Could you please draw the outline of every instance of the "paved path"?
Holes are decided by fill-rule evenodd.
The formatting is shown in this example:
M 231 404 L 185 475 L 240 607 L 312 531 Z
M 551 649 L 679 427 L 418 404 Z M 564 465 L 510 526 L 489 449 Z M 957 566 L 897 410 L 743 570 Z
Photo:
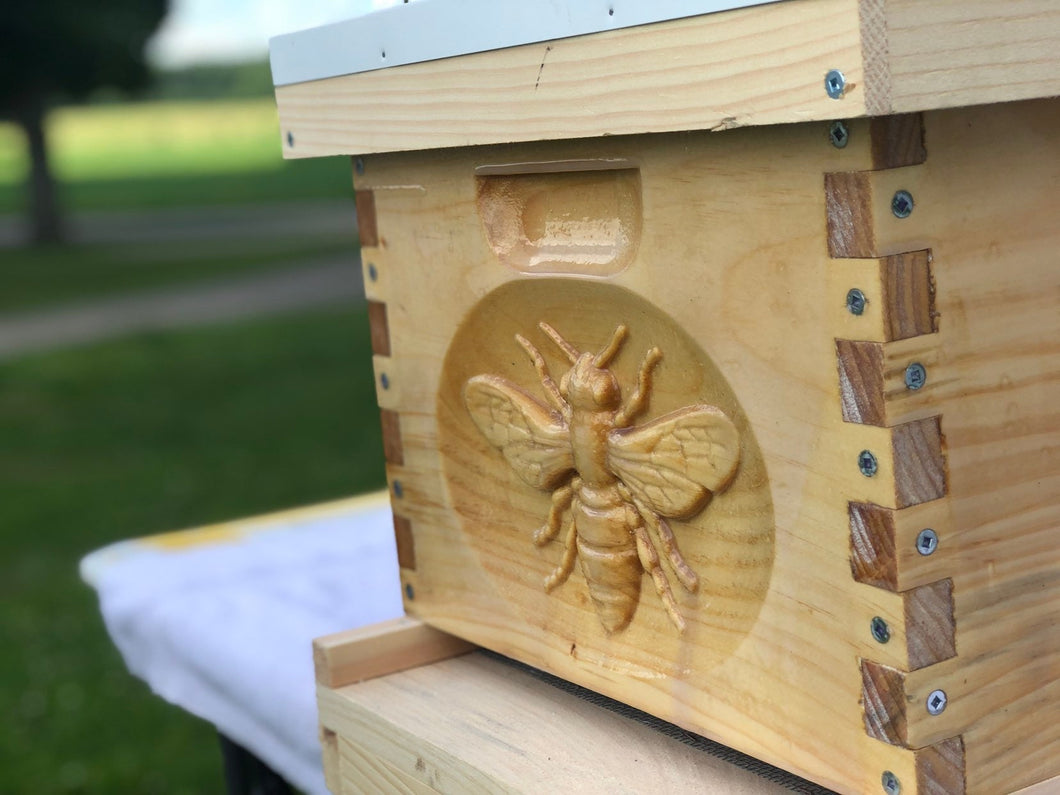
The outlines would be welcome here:
M 132 211 L 80 212 L 71 214 L 67 220 L 68 237 L 71 243 L 163 243 L 230 238 L 273 237 L 349 232 L 352 241 L 356 226 L 355 210 L 352 199 L 342 200 L 313 201 Z M 27 238 L 22 217 L 0 214 L 0 249 L 21 245 Z
M 0 315 L 0 361 L 53 348 L 78 346 L 137 332 L 171 329 L 320 306 L 355 302 L 363 297 L 359 259 L 351 253 L 348 257 L 328 259 L 258 275 L 229 278 L 140 292 L 24 313 Z

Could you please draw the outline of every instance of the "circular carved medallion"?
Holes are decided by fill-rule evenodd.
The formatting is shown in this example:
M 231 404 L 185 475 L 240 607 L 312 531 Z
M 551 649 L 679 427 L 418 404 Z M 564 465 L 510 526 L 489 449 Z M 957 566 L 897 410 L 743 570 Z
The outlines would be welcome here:
M 709 667 L 723 661 L 753 626 L 769 583 L 773 558 L 773 512 L 762 454 L 734 392 L 708 354 L 665 313 L 629 291 L 603 282 L 538 279 L 510 282 L 485 297 L 464 320 L 449 345 L 438 403 L 440 447 L 449 495 L 468 544 L 476 550 L 498 599 L 511 603 L 525 620 L 553 632 L 577 654 L 628 672 L 676 673 L 683 667 Z

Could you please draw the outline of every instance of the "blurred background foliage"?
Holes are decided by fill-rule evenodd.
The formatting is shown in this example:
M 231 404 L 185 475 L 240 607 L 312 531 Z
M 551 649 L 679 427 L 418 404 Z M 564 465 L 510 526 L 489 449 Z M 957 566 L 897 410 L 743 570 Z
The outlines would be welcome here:
M 159 700 L 125 670 L 102 625 L 94 594 L 78 580 L 77 563 L 84 554 L 112 541 L 336 498 L 384 485 L 367 324 L 362 302 L 352 299 L 291 312 L 161 331 L 143 331 L 97 342 L 0 357 L 0 715 L 0 793 L 206 793 L 222 789 L 221 765 L 214 728 Z M 63 245 L 27 246 L 14 241 L 23 216 L 28 158 L 25 138 L 15 124 L 0 124 L 0 228 L 9 238 L 0 242 L 0 325 L 14 318 L 159 290 L 229 284 L 281 270 L 308 268 L 325 257 L 348 264 L 349 280 L 359 280 L 349 161 L 342 159 L 283 162 L 267 65 L 254 63 L 163 72 L 135 103 L 98 90 L 87 104 L 52 108 L 45 118 L 60 201 L 78 230 Z M 175 212 L 195 212 L 205 219 L 221 205 L 238 206 L 252 221 L 154 243 L 151 225 Z M 323 209 L 338 208 L 335 228 L 298 227 L 262 238 L 252 218 L 259 206 L 265 217 L 319 218 Z M 117 217 L 140 235 L 92 233 L 115 225 Z

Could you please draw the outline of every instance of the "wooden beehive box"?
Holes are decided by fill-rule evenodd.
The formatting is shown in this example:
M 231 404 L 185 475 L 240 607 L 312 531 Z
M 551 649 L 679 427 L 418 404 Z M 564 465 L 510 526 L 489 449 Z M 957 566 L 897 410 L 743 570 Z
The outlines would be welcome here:
M 1054 2 L 956 2 L 956 0 L 795 0 L 622 28 L 623 5 L 580 6 L 616 29 L 566 38 L 549 32 L 549 9 L 489 50 L 444 58 L 446 6 L 410 4 L 360 27 L 335 27 L 273 41 L 273 62 L 286 155 L 352 155 L 377 381 L 407 611 L 430 625 L 531 664 L 844 792 L 1003 793 L 1060 775 L 1060 10 Z M 501 29 L 517 5 L 472 3 L 450 21 L 482 50 L 477 31 Z M 414 46 L 393 32 L 426 25 L 441 43 L 415 64 Z

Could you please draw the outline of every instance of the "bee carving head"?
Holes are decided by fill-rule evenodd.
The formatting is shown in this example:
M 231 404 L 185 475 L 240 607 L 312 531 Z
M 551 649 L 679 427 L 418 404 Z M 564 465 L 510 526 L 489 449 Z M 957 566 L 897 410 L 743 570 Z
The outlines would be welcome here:
M 623 345 L 627 334 L 626 325 L 617 326 L 608 345 L 597 354 L 579 352 L 567 342 L 549 324 L 541 322 L 540 327 L 566 355 L 573 366 L 561 378 L 559 386 L 560 392 L 572 408 L 594 411 L 617 409 L 621 404 L 621 390 L 617 379 L 608 367 Z

